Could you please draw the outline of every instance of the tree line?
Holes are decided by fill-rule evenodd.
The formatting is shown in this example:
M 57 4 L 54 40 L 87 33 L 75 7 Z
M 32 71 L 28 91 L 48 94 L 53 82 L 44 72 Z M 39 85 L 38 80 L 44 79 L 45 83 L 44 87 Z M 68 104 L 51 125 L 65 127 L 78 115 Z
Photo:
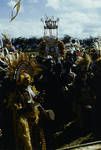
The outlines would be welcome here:
M 41 37 L 39 38 L 35 37 L 27 38 L 23 37 L 19 37 L 17 38 L 12 38 L 12 43 L 15 47 L 15 48 L 20 50 L 23 51 L 36 51 L 40 48 L 40 44 L 43 40 L 43 38 Z M 83 46 L 81 47 L 87 47 L 85 48 L 90 47 L 93 45 L 97 38 L 91 37 L 88 38 L 84 39 L 78 39 L 78 40 L 80 44 L 81 45 Z M 61 38 L 61 42 L 62 40 L 64 44 L 72 42 L 73 43 L 77 42 L 76 41 L 75 39 L 77 38 L 74 38 L 68 35 L 64 35 L 64 36 L 65 37 Z

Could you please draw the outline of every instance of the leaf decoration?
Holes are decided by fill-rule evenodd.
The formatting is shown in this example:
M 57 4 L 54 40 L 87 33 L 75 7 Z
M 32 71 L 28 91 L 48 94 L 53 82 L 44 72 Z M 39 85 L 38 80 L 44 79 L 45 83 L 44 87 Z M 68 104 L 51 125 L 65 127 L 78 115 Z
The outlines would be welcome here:
M 18 0 L 14 6 L 11 14 L 11 20 L 9 21 L 13 21 L 15 19 L 19 12 L 21 4 L 21 0 Z M 14 15 L 14 9 L 16 11 Z
M 9 39 L 8 35 L 5 33 L 1 33 L 1 35 L 2 35 L 4 39 Z

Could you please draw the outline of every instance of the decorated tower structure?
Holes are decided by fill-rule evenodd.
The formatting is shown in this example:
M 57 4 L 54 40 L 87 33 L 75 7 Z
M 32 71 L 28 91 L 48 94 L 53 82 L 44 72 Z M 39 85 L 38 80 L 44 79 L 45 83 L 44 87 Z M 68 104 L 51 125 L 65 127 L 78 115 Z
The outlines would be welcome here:
M 45 18 L 41 18 L 41 22 L 43 23 L 43 41 L 41 43 L 41 48 L 43 51 L 43 48 L 46 55 L 50 55 L 55 56 L 53 55 L 57 56 L 59 55 L 61 50 L 60 50 L 62 47 L 61 48 L 62 44 L 62 40 L 61 43 L 58 39 L 58 28 L 59 18 L 56 18 L 56 19 L 52 16 L 53 17 L 48 17 L 46 16 Z
M 52 15 L 52 17 L 48 17 L 46 16 L 45 18 L 41 18 L 42 24 L 43 22 L 44 32 L 44 39 L 46 39 L 48 37 L 57 39 L 58 37 L 58 26 L 59 18 L 55 19 Z

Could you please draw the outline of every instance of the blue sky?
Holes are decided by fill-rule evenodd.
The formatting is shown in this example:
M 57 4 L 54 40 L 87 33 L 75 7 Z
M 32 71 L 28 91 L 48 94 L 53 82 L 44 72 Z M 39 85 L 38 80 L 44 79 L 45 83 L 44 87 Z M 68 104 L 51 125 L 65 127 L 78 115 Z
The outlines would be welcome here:
M 22 0 L 21 7 L 21 9 L 16 19 L 11 22 L 9 21 L 10 19 L 10 14 L 16 0 L 0 0 L 0 36 L 2 32 L 3 33 L 7 33 L 12 37 L 18 37 L 22 36 L 25 37 L 29 37 L 33 36 L 42 37 L 43 35 L 43 26 L 40 20 L 40 19 L 46 15 L 49 16 L 59 17 L 60 18 L 59 25 L 59 37 L 61 37 L 67 34 L 71 36 L 79 38 L 83 38 L 91 36 L 100 36 L 101 34 L 101 0 Z

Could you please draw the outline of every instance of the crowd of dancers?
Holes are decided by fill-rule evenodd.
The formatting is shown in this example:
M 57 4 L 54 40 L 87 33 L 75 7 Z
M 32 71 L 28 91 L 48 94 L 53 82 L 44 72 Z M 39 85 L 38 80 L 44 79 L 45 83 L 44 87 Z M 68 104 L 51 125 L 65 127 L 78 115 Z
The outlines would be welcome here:
M 50 55 L 52 54 L 35 56 L 32 54 L 28 54 L 16 51 L 2 55 L 2 52 L 0 55 L 0 136 L 0 144 L 3 149 L 7 150 L 14 149 L 20 150 L 24 150 L 43 149 L 41 150 L 50 149 L 54 149 L 52 138 L 53 133 L 63 129 L 65 124 L 73 121 L 77 123 L 78 127 L 82 130 L 91 131 L 97 139 L 101 137 L 101 121 L 100 117 L 101 109 L 101 93 L 100 89 L 101 77 L 101 63 L 100 52 L 95 49 L 90 49 L 88 52 L 84 51 L 74 51 L 73 53 L 69 50 L 66 51 L 65 55 Z

